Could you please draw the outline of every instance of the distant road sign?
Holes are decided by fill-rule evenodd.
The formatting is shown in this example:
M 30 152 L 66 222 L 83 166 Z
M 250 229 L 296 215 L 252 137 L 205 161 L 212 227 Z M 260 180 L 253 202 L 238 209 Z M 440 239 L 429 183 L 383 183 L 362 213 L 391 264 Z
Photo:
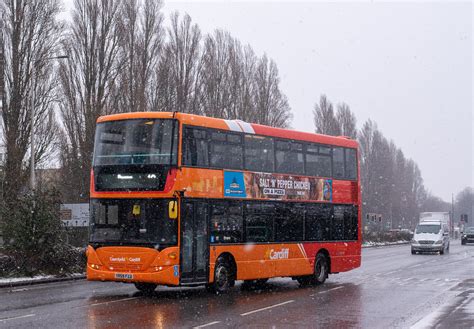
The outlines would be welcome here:
M 60 209 L 60 218 L 65 226 L 69 226 L 80 227 L 89 226 L 89 203 L 79 203 L 77 204 L 61 204 Z

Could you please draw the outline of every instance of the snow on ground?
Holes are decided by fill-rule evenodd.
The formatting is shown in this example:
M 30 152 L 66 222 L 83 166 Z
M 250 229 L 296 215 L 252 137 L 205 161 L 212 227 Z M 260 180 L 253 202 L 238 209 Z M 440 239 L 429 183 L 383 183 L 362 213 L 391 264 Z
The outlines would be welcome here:
M 363 247 L 383 246 L 392 245 L 405 244 L 409 243 L 409 241 L 401 240 L 397 241 L 391 242 L 378 242 L 368 241 L 363 243 L 362 246 Z
M 20 282 L 34 282 L 52 279 L 55 279 L 64 278 L 52 275 L 37 275 L 39 276 L 29 277 L 22 277 L 4 278 L 0 278 L 0 285 L 5 285 L 12 284 Z M 84 275 L 83 273 L 75 273 L 70 275 L 66 277 L 71 278 L 80 277 Z

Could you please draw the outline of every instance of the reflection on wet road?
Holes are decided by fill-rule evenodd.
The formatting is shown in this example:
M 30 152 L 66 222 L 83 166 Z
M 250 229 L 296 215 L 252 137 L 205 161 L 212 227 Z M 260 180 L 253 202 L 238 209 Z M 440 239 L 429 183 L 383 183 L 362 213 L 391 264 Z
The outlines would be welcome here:
M 411 255 L 408 245 L 367 249 L 363 250 L 363 266 L 351 272 L 331 276 L 323 286 L 300 288 L 295 280 L 278 278 L 273 279 L 260 289 L 246 288 L 239 284 L 227 295 L 216 296 L 206 292 L 204 288 L 173 288 L 161 287 L 151 296 L 146 296 L 136 291 L 132 285 L 81 281 L 40 285 L 17 289 L 0 289 L 0 327 L 13 328 L 116 328 L 121 327 L 162 328 L 191 327 L 206 328 L 233 327 L 257 327 L 294 328 L 309 327 L 334 328 L 429 327 L 435 324 L 441 327 L 456 327 L 471 318 L 467 301 L 472 300 L 474 285 L 472 270 L 466 264 L 474 260 L 474 247 L 462 246 L 456 240 L 451 245 L 451 252 L 446 255 Z M 457 316 L 452 315 L 456 308 Z

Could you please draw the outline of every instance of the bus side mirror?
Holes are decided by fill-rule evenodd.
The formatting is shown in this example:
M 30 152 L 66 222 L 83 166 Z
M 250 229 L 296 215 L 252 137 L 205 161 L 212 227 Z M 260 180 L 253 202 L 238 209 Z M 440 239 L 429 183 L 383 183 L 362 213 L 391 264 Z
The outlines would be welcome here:
M 169 202 L 169 218 L 172 219 L 176 219 L 177 217 L 177 215 L 178 205 L 176 200 L 173 200 Z

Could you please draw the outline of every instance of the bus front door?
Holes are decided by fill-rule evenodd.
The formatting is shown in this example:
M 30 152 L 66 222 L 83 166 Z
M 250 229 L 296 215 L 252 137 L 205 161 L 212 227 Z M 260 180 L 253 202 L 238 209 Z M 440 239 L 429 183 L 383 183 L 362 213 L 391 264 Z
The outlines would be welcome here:
M 185 285 L 187 284 L 206 283 L 208 279 L 209 245 L 208 241 L 207 204 L 202 202 L 194 201 L 196 202 L 183 202 L 182 206 L 181 227 L 181 284 Z

